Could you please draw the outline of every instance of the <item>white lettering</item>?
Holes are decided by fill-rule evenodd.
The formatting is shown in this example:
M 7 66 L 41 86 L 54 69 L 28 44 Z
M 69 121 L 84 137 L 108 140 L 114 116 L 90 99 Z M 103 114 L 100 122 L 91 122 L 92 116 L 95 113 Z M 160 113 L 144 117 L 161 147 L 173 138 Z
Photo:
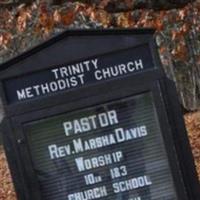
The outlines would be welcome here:
M 71 194 L 68 195 L 68 200 L 90 200 L 97 199 L 108 196 L 108 195 L 107 191 L 106 186 L 101 186 L 103 187 L 97 187 L 92 189 L 86 190 L 85 191 Z
M 85 159 L 82 157 L 76 158 L 75 160 L 78 171 L 81 172 L 83 171 L 92 169 L 105 166 L 108 165 L 119 162 L 123 159 L 123 155 L 121 151 L 117 151 L 119 152 L 114 152 L 110 154 L 106 154 L 101 156 L 93 157 L 89 159 Z
M 86 117 L 81 118 L 79 119 L 75 119 L 72 121 L 63 122 L 64 132 L 65 130 L 65 135 L 68 136 L 71 134 L 77 134 L 87 132 L 97 128 L 98 126 L 101 127 L 106 127 L 110 125 L 118 124 L 117 114 L 115 110 L 112 110 L 107 112 L 98 114 L 99 115 L 93 115 Z
M 26 94 L 24 89 L 20 90 L 22 91 L 17 90 L 18 101 L 19 100 L 26 99 Z
M 56 80 L 57 78 L 58 80 L 58 69 L 54 69 L 50 71 L 53 72 Z
M 98 64 L 97 66 L 98 59 L 93 59 L 95 60 L 91 60 L 92 64 L 94 65 L 95 69 L 98 69 Z
M 134 178 L 127 180 L 119 182 L 113 184 L 114 193 L 124 192 L 127 191 L 139 188 L 142 188 L 143 187 L 152 185 L 152 183 L 150 179 L 150 177 L 146 176 L 142 176 L 140 177 Z

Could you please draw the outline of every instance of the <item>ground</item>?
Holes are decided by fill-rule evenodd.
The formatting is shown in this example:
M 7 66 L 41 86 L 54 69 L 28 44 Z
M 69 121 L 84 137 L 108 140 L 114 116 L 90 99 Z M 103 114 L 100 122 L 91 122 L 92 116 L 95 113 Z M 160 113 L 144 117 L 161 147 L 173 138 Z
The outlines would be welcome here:
M 200 111 L 198 112 L 190 113 L 185 115 L 185 119 L 186 125 L 188 131 L 191 147 L 192 145 L 192 150 L 194 158 L 195 158 L 195 162 L 199 178 L 200 181 Z
M 192 148 L 193 153 L 195 160 L 196 165 L 199 178 L 200 181 L 200 111 L 198 112 L 190 113 L 185 115 L 185 120 Z M 14 191 L 10 174 L 8 168 L 4 152 L 3 153 L 3 148 L 0 147 L 0 200 L 16 200 L 15 192 Z

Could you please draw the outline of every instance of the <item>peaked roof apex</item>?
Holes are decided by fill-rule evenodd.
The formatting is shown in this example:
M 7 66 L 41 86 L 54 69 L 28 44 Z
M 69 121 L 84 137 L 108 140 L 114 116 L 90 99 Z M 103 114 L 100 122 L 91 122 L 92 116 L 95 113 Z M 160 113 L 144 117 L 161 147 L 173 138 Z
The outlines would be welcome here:
M 111 35 L 113 34 L 118 35 L 124 34 L 126 35 L 131 34 L 135 35 L 152 34 L 152 36 L 155 32 L 155 29 L 147 28 L 135 28 L 131 29 L 127 28 L 129 29 L 73 29 L 67 30 L 62 33 L 59 34 L 40 44 L 36 46 L 9 60 L 4 63 L 0 64 L 0 71 L 6 70 L 8 68 L 20 60 L 21 60 L 25 59 L 33 54 L 38 52 L 42 50 L 65 38 L 69 36 L 76 36 L 81 35 L 79 36 L 90 35 L 99 35 L 99 36 L 104 34 L 107 35 Z

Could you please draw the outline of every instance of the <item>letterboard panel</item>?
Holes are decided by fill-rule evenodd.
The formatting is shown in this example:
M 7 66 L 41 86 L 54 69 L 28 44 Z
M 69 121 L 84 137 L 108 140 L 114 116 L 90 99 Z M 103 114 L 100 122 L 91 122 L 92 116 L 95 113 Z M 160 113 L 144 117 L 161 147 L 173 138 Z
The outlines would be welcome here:
M 173 180 L 156 112 L 151 93 L 145 93 L 140 95 L 129 97 L 122 100 L 118 100 L 103 104 L 98 106 L 59 115 L 24 124 L 24 131 L 25 131 L 34 168 L 40 187 L 42 198 L 44 200 L 89 200 L 93 199 L 116 200 L 177 200 L 177 195 L 175 189 Z
M 96 83 L 103 82 L 109 80 L 123 77 L 148 71 L 157 67 L 154 62 L 149 44 L 145 44 L 127 49 L 101 55 L 72 63 L 63 64 L 39 71 L 5 80 L 3 82 L 3 86 L 5 90 L 7 102 L 10 104 L 32 100 L 58 93 L 58 92 L 67 91 Z

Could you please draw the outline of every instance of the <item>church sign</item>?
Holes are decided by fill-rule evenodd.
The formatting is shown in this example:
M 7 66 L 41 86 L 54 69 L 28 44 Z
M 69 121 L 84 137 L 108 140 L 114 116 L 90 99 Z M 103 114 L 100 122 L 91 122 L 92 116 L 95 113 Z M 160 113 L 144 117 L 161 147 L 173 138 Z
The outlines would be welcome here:
M 3 101 L 6 115 L 3 123 L 3 131 L 4 145 L 18 198 L 22 200 L 90 200 L 100 199 L 105 200 L 154 200 L 158 199 L 173 200 L 198 200 L 200 196 L 199 185 L 189 144 L 174 84 L 166 78 L 161 66 L 153 37 L 153 30 L 145 29 L 143 30 L 134 30 L 68 31 L 8 62 L 1 66 L 2 71 L 0 76 L 1 84 L 1 97 Z
M 56 66 L 50 69 L 48 69 L 24 76 L 6 80 L 4 84 L 7 92 L 8 101 L 11 103 L 39 97 L 47 95 L 61 91 L 68 91 L 68 90 L 97 82 L 105 81 L 105 80 L 147 71 L 153 67 L 153 61 L 150 50 L 147 44 L 138 47 L 107 54 L 98 56 L 77 62 L 73 63 Z M 130 54 L 132 56 L 130 59 Z

